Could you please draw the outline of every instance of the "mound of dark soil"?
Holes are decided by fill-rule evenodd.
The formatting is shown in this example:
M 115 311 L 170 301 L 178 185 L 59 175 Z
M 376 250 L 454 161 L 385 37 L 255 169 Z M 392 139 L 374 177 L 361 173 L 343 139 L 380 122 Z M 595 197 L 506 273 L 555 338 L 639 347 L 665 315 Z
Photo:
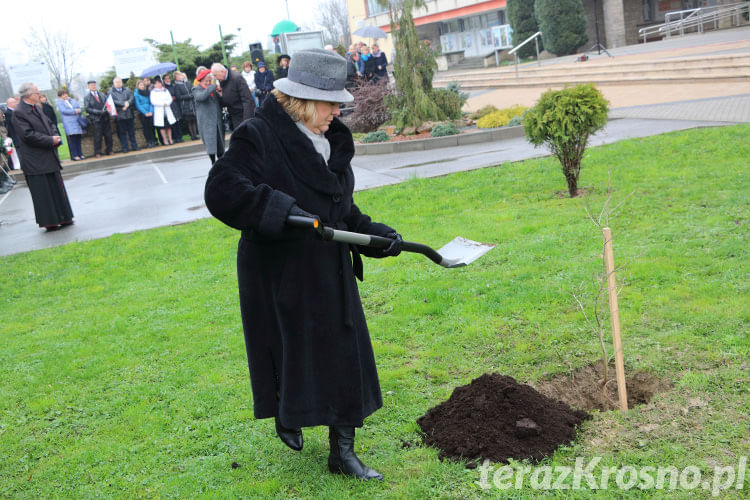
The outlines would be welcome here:
M 440 457 L 459 458 L 482 461 L 488 459 L 494 462 L 507 462 L 509 458 L 538 461 L 551 454 L 562 444 L 570 443 L 574 438 L 576 426 L 589 417 L 586 412 L 574 410 L 564 403 L 550 399 L 529 386 L 518 382 L 511 377 L 492 373 L 480 376 L 468 385 L 457 387 L 448 400 L 431 409 L 417 421 L 423 432 L 423 443 L 440 449 Z

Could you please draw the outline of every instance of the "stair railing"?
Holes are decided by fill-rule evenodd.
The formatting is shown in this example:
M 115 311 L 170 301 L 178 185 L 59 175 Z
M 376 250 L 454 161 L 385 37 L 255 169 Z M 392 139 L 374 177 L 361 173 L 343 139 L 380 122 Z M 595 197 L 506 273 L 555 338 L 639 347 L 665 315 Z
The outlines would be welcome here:
M 519 80 L 518 70 L 519 58 L 517 51 L 526 44 L 534 40 L 536 49 L 536 54 L 538 66 L 541 66 L 539 55 L 538 37 L 539 37 L 543 34 L 540 30 L 534 34 L 512 49 L 507 54 L 515 56 L 515 72 L 516 80 Z
M 669 12 L 665 14 L 665 22 L 661 24 L 646 27 L 639 29 L 639 37 L 643 38 L 645 44 L 648 36 L 657 33 L 667 38 L 671 37 L 673 32 L 678 31 L 681 36 L 685 34 L 685 31 L 695 27 L 699 33 L 704 33 L 704 25 L 713 22 L 716 30 L 718 27 L 718 22 L 723 19 L 732 18 L 734 26 L 740 25 L 740 16 L 747 12 L 750 12 L 750 2 L 745 1 L 738 3 L 718 6 L 706 7 Z M 679 15 L 679 19 L 671 19 Z

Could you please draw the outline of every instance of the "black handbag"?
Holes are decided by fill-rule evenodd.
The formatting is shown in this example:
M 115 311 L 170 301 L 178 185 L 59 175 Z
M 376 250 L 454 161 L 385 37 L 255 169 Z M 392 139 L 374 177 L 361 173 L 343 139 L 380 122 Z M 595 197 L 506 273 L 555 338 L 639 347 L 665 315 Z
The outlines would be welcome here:
M 78 123 L 80 127 L 84 129 L 88 128 L 89 124 L 89 122 L 87 118 L 83 116 L 79 115 L 78 114 L 77 119 Z

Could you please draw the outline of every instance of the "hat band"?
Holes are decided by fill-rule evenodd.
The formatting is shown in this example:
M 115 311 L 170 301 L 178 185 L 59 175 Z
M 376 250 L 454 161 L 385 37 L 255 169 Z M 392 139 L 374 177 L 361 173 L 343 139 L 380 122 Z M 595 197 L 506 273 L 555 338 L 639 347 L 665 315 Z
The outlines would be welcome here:
M 288 79 L 293 82 L 313 87 L 322 90 L 340 90 L 344 88 L 344 81 L 335 78 L 325 77 L 315 74 L 290 68 L 288 74 Z

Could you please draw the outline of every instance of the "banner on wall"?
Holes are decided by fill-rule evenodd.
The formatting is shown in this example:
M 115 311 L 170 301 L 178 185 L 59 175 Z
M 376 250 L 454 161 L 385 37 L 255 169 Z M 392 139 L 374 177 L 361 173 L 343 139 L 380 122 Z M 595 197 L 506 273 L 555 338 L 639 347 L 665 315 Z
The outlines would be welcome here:
M 51 79 L 47 64 L 43 62 L 18 65 L 12 65 L 8 67 L 9 74 L 14 92 L 17 92 L 21 84 L 28 82 L 32 82 L 37 86 L 40 91 L 52 90 Z
M 157 63 L 153 56 L 150 47 L 139 47 L 135 48 L 113 50 L 115 71 L 117 76 L 124 79 L 129 77 L 131 73 L 139 76 L 144 69 Z

